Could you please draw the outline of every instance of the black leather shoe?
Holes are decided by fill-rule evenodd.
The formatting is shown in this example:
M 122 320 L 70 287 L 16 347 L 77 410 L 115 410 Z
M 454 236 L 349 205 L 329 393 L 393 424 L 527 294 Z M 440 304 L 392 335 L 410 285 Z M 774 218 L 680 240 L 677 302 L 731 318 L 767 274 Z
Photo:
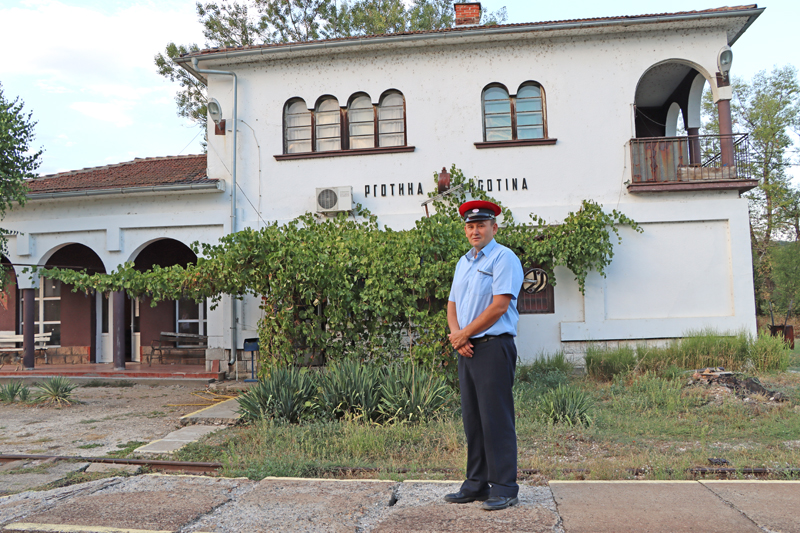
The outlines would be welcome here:
M 492 497 L 483 502 L 481 507 L 485 510 L 500 510 L 505 509 L 511 506 L 517 505 L 519 501 L 517 497 Z
M 475 501 L 485 501 L 489 499 L 489 493 L 480 493 L 476 494 L 466 493 L 460 491 L 456 493 L 447 494 L 444 498 L 445 501 L 449 503 L 469 503 Z

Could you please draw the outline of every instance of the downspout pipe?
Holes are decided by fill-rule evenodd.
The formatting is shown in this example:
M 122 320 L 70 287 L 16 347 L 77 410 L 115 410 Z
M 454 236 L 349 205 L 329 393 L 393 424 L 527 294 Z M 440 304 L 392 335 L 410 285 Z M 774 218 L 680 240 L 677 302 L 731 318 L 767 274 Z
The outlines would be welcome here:
M 236 217 L 237 201 L 237 137 L 238 115 L 237 101 L 238 99 L 238 79 L 236 73 L 231 71 L 200 69 L 198 65 L 198 58 L 192 58 L 192 66 L 197 73 L 233 76 L 233 91 L 234 95 L 233 106 L 233 141 L 231 203 L 231 220 L 230 233 L 234 234 L 237 230 Z M 235 296 L 231 294 L 231 355 L 229 361 L 229 365 L 236 365 L 237 355 L 237 323 L 236 300 Z

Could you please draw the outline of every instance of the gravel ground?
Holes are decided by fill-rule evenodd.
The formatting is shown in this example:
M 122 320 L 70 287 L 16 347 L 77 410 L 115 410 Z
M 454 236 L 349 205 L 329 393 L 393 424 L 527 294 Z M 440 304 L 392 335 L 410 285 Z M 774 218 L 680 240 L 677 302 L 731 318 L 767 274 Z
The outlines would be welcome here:
M 0 454 L 31 454 L 100 456 L 118 450 L 118 446 L 133 441 L 148 442 L 162 437 L 180 427 L 179 418 L 185 414 L 201 409 L 203 406 L 175 406 L 169 404 L 195 404 L 208 403 L 191 394 L 204 390 L 196 385 L 161 385 L 137 384 L 131 387 L 80 387 L 74 390 L 74 396 L 80 403 L 60 408 L 21 404 L 17 403 L 11 404 L 0 403 Z

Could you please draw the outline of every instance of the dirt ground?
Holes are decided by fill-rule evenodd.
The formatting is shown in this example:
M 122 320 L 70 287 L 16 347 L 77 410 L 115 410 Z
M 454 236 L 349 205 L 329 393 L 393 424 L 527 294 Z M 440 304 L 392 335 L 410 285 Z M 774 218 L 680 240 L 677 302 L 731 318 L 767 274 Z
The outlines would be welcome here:
M 209 403 L 191 393 L 200 393 L 203 389 L 197 385 L 163 385 L 137 384 L 130 387 L 78 387 L 73 394 L 80 403 L 60 408 L 39 406 L 16 403 L 12 404 L 0 403 L 0 454 L 30 454 L 100 456 L 115 451 L 132 441 L 148 442 L 162 437 L 180 427 L 179 418 L 185 414 L 201 409 L 200 405 L 174 405 Z

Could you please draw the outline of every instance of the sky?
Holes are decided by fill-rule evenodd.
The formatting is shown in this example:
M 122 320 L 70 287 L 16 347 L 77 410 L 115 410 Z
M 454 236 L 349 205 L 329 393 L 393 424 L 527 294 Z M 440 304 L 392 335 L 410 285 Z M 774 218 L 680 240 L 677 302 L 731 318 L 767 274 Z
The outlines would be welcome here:
M 37 123 L 33 148 L 44 148 L 40 173 L 45 174 L 128 161 L 137 158 L 200 153 L 202 134 L 197 126 L 177 115 L 174 99 L 178 86 L 157 74 L 153 59 L 169 42 L 205 45 L 193 0 L 0 0 L 0 47 L 6 51 L 0 63 L 0 79 L 6 99 L 20 98 Z M 761 16 L 734 46 L 733 75 L 748 79 L 761 70 L 789 64 L 800 66 L 800 53 L 794 41 L 800 19 L 800 3 L 796 0 L 770 0 Z M 484 0 L 481 5 L 491 11 L 507 7 L 508 23 L 515 23 L 685 11 L 746 4 L 721 0 L 627 0 L 540 2 L 532 0 Z

